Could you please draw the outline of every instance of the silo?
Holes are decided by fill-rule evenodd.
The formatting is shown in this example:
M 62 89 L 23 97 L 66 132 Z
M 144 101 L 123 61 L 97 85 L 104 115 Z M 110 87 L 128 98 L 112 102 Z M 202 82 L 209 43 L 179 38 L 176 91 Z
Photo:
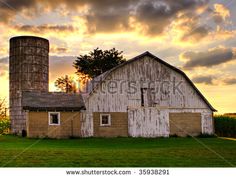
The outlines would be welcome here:
M 10 110 L 11 128 L 11 132 L 16 134 L 20 134 L 26 130 L 26 113 L 22 111 L 21 100 L 21 95 L 22 91 L 48 91 L 48 83 L 49 61 L 49 40 L 40 37 L 28 36 L 17 36 L 19 37 L 14 37 L 10 39 L 10 43 L 9 78 L 10 96 L 9 94 L 10 100 Z

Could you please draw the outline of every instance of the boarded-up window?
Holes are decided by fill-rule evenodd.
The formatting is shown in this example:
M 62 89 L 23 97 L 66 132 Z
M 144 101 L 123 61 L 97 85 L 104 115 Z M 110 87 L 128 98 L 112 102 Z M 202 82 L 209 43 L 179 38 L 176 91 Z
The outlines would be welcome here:
M 154 97 L 153 93 L 153 89 L 151 88 L 141 88 L 141 106 L 150 107 L 154 106 L 153 105 L 153 97 Z
M 202 132 L 201 125 L 201 113 L 170 113 L 169 116 L 170 131 L 170 135 L 186 136 L 189 135 L 194 136 L 198 135 Z

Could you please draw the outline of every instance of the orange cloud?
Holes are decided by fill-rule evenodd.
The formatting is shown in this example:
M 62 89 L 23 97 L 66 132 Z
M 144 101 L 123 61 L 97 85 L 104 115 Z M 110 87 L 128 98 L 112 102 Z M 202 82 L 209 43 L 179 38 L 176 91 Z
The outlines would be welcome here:
M 229 16 L 230 18 L 230 13 L 229 9 L 228 9 L 222 4 L 214 4 L 214 13 L 213 17 L 216 23 L 221 23 L 227 19 Z

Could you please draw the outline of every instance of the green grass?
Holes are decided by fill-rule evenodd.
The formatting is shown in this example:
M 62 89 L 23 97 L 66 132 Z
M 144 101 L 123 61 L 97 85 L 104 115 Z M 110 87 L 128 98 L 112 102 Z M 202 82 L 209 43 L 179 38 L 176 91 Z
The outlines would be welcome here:
M 236 165 L 236 141 L 229 140 L 225 140 L 218 138 L 197 138 L 202 144 L 191 138 L 151 138 L 147 139 L 141 138 L 96 138 L 59 140 L 47 139 L 40 140 L 17 137 L 8 135 L 9 136 L 0 136 L 0 167 L 6 166 L 7 167 L 230 167 Z M 208 149 L 201 144 L 205 145 L 210 149 Z

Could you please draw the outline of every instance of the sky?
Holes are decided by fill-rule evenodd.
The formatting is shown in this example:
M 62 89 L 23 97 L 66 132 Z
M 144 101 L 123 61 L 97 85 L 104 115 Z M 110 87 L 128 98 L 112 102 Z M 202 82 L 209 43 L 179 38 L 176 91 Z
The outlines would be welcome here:
M 104 50 L 114 48 L 123 51 L 123 55 L 127 60 L 146 51 L 148 51 L 167 62 L 183 70 L 213 106 L 220 113 L 236 112 L 236 10 L 236 0 L 189 0 L 0 0 L 0 98 L 8 98 L 9 84 L 8 56 L 9 50 L 9 39 L 14 36 L 27 35 L 35 35 L 49 39 L 50 43 L 50 91 L 57 90 L 54 86 L 54 81 L 59 77 L 65 75 L 70 75 L 75 76 L 75 70 L 72 65 L 77 56 L 85 54 L 98 47 Z

